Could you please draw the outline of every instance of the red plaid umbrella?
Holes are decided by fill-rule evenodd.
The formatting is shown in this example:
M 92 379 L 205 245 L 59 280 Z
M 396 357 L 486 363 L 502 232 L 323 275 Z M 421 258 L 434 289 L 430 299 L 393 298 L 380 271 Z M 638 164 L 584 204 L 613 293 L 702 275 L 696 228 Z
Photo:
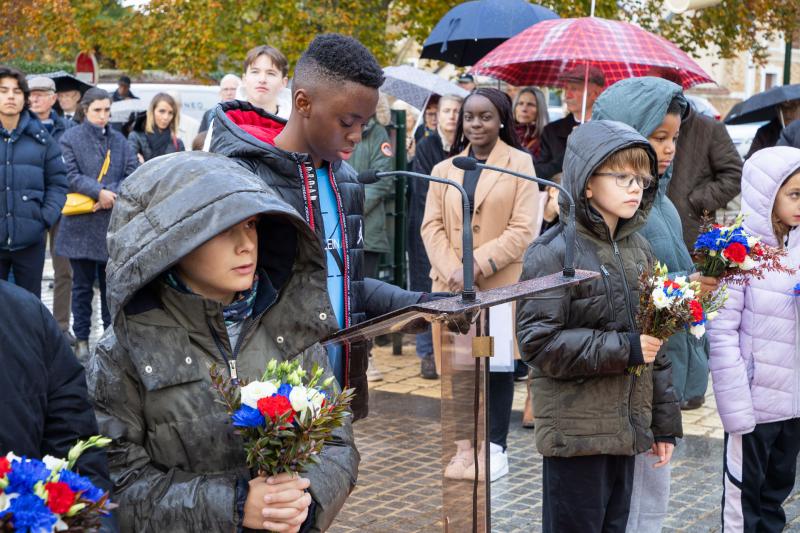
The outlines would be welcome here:
M 688 88 L 701 83 L 713 82 L 709 75 L 693 60 L 675 45 L 662 37 L 650 33 L 632 24 L 599 18 L 580 18 L 545 20 L 534 25 L 500 45 L 476 63 L 470 73 L 490 76 L 518 86 L 525 85 L 556 86 L 559 74 L 576 66 L 589 63 L 603 70 L 607 86 L 621 79 L 646 75 L 654 66 L 672 70 L 681 77 L 683 87 Z

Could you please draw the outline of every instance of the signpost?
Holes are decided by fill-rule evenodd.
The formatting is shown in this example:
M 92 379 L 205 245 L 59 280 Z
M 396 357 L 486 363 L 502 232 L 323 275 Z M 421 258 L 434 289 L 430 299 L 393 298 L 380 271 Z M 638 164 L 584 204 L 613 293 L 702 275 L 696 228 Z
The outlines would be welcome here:
M 76 58 L 75 63 L 75 76 L 82 81 L 89 84 L 94 85 L 98 82 L 98 66 L 94 54 L 87 52 L 80 52 Z

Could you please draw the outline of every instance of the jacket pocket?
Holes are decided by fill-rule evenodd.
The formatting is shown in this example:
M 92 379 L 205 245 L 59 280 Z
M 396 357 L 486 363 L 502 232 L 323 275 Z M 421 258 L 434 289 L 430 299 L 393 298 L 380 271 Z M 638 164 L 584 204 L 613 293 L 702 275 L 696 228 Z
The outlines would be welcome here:
M 558 395 L 558 426 L 563 434 L 569 436 L 583 436 L 587 437 L 603 435 L 616 435 L 622 430 L 622 409 L 625 403 L 623 396 L 625 389 L 625 376 L 615 376 L 581 379 L 560 384 Z
M 191 353 L 188 335 L 183 329 L 173 328 L 159 328 L 159 339 L 148 347 L 146 342 L 143 346 L 131 349 L 130 356 L 140 379 L 147 391 L 154 391 L 177 385 L 199 381 L 204 378 L 204 370 L 201 366 L 198 358 Z

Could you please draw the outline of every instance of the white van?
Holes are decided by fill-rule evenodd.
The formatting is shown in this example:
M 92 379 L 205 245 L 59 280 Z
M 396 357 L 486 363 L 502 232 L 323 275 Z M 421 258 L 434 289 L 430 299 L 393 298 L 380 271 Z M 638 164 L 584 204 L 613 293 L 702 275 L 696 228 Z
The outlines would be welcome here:
M 136 110 L 145 111 L 153 97 L 159 93 L 164 92 L 169 94 L 178 101 L 181 106 L 181 120 L 179 126 L 179 136 L 188 150 L 191 149 L 192 142 L 198 132 L 200 122 L 206 110 L 211 109 L 216 106 L 219 101 L 219 85 L 207 85 L 160 83 L 132 83 L 130 90 L 132 94 L 140 99 L 141 106 L 136 106 Z M 279 97 L 280 107 L 284 109 L 290 109 L 291 94 L 289 89 L 284 89 Z M 97 86 L 112 94 L 117 88 L 117 83 L 101 83 Z M 245 99 L 241 86 L 236 98 Z

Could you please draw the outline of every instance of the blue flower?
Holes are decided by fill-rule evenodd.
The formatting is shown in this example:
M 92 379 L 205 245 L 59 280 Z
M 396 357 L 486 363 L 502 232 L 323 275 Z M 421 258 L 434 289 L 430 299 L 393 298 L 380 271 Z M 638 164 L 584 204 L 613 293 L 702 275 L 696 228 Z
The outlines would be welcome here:
M 288 383 L 284 383 L 277 389 L 277 394 L 285 397 L 288 399 L 293 387 L 289 384 Z
M 744 231 L 740 228 L 735 228 L 730 234 L 726 234 L 725 236 L 728 244 L 737 243 L 742 244 L 746 248 L 749 254 L 750 248 L 748 242 L 747 236 Z
M 66 483 L 74 492 L 81 492 L 81 498 L 95 502 L 102 498 L 105 493 L 104 491 L 94 486 L 94 485 L 89 479 L 78 474 L 65 469 L 60 471 L 59 481 Z
M 800 282 L 796 284 L 793 289 L 793 295 L 797 297 L 800 297 Z
M 12 500 L 8 509 L 2 513 L 0 513 L 0 517 L 4 517 L 8 514 L 11 515 L 14 528 L 15 531 L 22 532 L 40 533 L 42 531 L 51 531 L 57 520 L 57 517 L 50 510 L 42 499 L 33 494 L 24 494 Z
M 714 228 L 699 235 L 694 246 L 695 249 L 707 249 L 717 251 L 722 247 L 720 228 Z
M 258 409 L 255 409 L 246 405 L 243 405 L 232 415 L 233 425 L 237 427 L 259 427 L 265 425 L 265 419 Z
M 17 493 L 21 494 L 32 493 L 34 485 L 40 481 L 44 482 L 50 474 L 50 470 L 46 467 L 44 463 L 35 459 L 29 460 L 23 456 L 21 459 L 13 462 L 11 466 L 11 470 L 7 475 L 7 479 L 9 483 L 5 491 L 7 493 Z

